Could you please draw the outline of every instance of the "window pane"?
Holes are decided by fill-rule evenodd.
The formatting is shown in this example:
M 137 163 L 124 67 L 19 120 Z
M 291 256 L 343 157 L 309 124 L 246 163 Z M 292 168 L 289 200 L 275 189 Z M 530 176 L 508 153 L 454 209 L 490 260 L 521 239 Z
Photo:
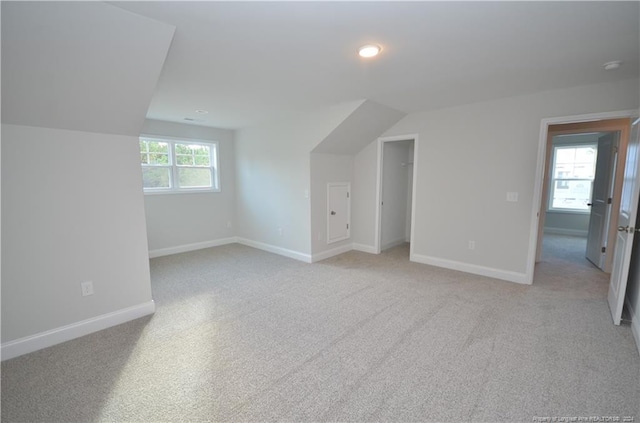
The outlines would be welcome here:
M 178 178 L 179 186 L 183 188 L 211 188 L 212 186 L 211 169 L 207 168 L 178 168 Z
M 193 165 L 193 157 L 190 155 L 178 155 L 177 153 L 176 157 L 176 161 L 177 165 L 184 165 L 186 166 Z
M 194 164 L 198 166 L 207 166 L 207 168 L 210 164 L 210 157 L 207 153 L 207 155 L 196 155 L 194 158 L 195 163 Z
M 572 163 L 574 162 L 575 154 L 575 148 L 556 148 L 556 155 L 555 159 L 556 163 Z
M 576 154 L 575 161 L 579 163 L 585 163 L 587 164 L 595 162 L 596 152 L 596 148 L 592 147 L 580 147 L 576 149 Z
M 168 154 L 154 153 L 150 153 L 149 156 L 149 163 L 147 164 L 158 165 L 168 165 L 169 163 L 169 158 Z
M 179 143 L 176 143 L 175 146 L 175 150 L 176 154 L 186 154 L 190 155 L 191 154 L 191 150 L 190 150 L 188 145 Z
M 567 209 L 587 210 L 590 208 L 587 205 L 591 198 L 592 181 L 588 180 L 564 180 L 562 181 L 557 181 L 553 186 L 552 208 Z
M 555 165 L 553 174 L 555 178 L 593 179 L 595 175 L 595 167 L 597 152 L 596 146 L 582 146 L 578 147 L 555 147 Z
M 143 184 L 144 188 L 171 188 L 170 179 L 170 169 L 165 167 L 148 167 L 144 166 L 142 169 L 143 179 Z
M 189 144 L 175 143 L 175 149 L 178 165 L 199 166 L 210 166 L 210 146 L 197 144 Z
M 140 140 L 141 162 L 143 164 L 162 165 L 166 165 L 170 164 L 169 159 L 169 144 L 164 142 L 160 142 L 148 140 Z
M 589 208 L 587 204 L 591 198 L 593 180 L 595 176 L 595 170 L 597 151 L 597 145 L 579 145 L 575 146 L 554 147 L 554 166 L 552 174 L 553 180 L 551 187 L 550 209 L 557 209 L 578 210 L 588 212 Z
M 147 141 L 148 143 L 150 153 L 151 152 L 155 152 L 159 153 L 168 154 L 169 150 L 169 146 L 168 143 L 152 141 Z

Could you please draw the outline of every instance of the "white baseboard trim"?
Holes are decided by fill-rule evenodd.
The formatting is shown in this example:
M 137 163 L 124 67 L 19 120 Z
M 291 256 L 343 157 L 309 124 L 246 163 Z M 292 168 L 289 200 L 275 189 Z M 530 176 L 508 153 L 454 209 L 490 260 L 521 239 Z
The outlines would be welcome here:
M 218 246 L 235 243 L 237 242 L 237 237 L 228 237 L 230 238 L 225 238 L 189 244 L 181 245 L 178 246 L 152 250 L 149 251 L 149 258 L 153 258 L 170 255 L 213 247 Z
M 237 243 L 262 250 L 287 257 L 308 263 L 312 263 L 312 256 L 309 254 L 302 253 L 292 250 L 256 241 L 238 237 L 236 241 Z
M 394 241 L 383 244 L 381 248 L 383 251 L 389 249 L 403 244 L 407 242 L 405 239 L 406 238 L 401 238 Z
M 546 234 L 550 234 L 563 235 L 574 236 L 587 237 L 588 235 L 588 230 L 567 229 L 563 228 L 545 227 L 543 232 Z
M 631 329 L 636 346 L 640 355 L 640 315 L 636 314 L 636 312 L 630 303 L 627 297 L 625 297 L 625 302 L 629 311 L 631 314 Z
M 415 254 L 411 254 L 410 260 L 419 263 L 431 265 L 464 272 L 478 275 L 485 276 L 521 284 L 530 284 L 525 273 L 521 273 L 486 267 L 482 266 L 455 261 L 434 257 Z
M 1 345 L 0 354 L 2 361 L 16 357 L 58 344 L 77 338 L 114 326 L 142 317 L 155 313 L 155 305 L 153 300 L 141 304 L 123 309 L 43 332 L 30 336 L 7 342 Z
M 377 254 L 376 248 L 373 246 L 362 244 L 355 243 L 351 245 L 353 250 L 354 250 L 372 254 Z
M 318 253 L 312 255 L 312 263 L 314 263 L 349 251 L 353 250 L 353 244 L 348 244 L 343 246 L 334 248 Z

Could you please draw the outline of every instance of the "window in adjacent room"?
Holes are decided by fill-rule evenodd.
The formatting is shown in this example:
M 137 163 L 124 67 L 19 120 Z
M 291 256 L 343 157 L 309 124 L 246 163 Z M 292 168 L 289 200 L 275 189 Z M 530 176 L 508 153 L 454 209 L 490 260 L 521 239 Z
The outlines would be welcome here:
M 597 144 L 581 145 L 568 145 L 554 146 L 553 153 L 553 163 L 551 177 L 549 210 L 554 211 L 562 210 L 567 211 L 588 213 L 590 210 L 588 204 L 591 200 L 592 190 L 595 173 L 597 150 Z
M 149 193 L 167 193 L 205 191 L 219 191 L 218 154 L 218 144 L 214 142 L 207 142 L 180 140 L 175 140 L 160 138 L 140 137 L 140 149 L 144 192 Z

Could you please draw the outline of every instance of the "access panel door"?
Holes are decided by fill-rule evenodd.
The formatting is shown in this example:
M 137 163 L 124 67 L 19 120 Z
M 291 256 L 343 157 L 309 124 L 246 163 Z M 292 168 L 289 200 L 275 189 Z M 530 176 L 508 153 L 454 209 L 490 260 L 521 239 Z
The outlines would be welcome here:
M 327 229 L 327 244 L 350 238 L 350 183 L 329 183 L 327 186 Z

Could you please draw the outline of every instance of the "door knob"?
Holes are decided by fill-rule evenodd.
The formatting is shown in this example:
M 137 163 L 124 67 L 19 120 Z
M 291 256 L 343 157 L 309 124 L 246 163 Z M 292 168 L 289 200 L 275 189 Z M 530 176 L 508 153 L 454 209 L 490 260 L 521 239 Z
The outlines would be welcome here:
M 621 232 L 627 232 L 628 234 L 629 230 L 629 226 L 618 226 L 617 230 Z
M 336 212 L 335 211 L 331 211 L 330 214 L 332 215 L 336 215 Z
M 588 203 L 585 205 L 589 206 L 592 206 L 592 203 Z

